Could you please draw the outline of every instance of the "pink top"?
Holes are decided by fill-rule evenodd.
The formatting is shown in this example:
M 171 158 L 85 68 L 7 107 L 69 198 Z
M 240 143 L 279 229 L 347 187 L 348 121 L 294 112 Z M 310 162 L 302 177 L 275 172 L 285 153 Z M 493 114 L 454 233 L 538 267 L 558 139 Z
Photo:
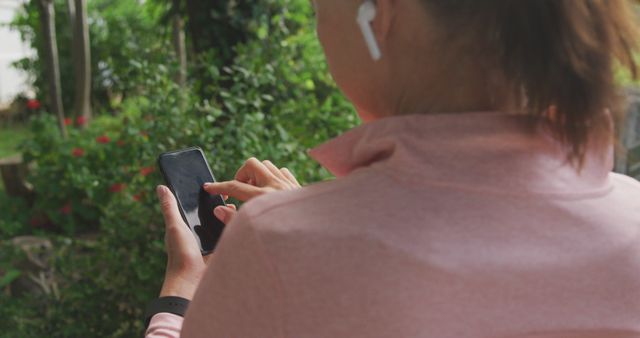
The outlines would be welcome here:
M 311 151 L 311 155 L 339 178 L 332 181 L 316 184 L 298 190 L 268 194 L 248 202 L 227 229 L 186 316 L 181 337 L 363 337 L 429 337 L 446 338 L 507 337 L 565 330 L 604 330 L 604 337 L 627 337 L 640 332 L 640 182 L 612 172 L 612 156 L 591 152 L 580 175 L 566 163 L 564 150 L 540 128 L 530 128 L 532 117 L 499 113 L 470 113 L 394 117 L 363 125 Z M 153 318 L 146 337 L 179 337 L 180 317 L 161 313 Z

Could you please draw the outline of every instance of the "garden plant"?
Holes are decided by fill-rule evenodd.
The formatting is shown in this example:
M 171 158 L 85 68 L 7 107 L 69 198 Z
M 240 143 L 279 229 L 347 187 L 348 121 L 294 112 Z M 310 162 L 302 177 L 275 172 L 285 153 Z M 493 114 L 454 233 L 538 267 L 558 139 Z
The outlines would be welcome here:
M 243 29 L 243 38 L 225 42 L 233 52 L 222 55 L 212 47 L 204 51 L 201 42 L 198 53 L 190 54 L 187 83 L 182 85 L 174 80 L 178 64 L 171 45 L 167 19 L 176 4 L 159 1 L 135 2 L 126 0 L 88 2 L 92 57 L 94 118 L 90 121 L 80 114 L 67 110 L 64 122 L 69 138 L 63 138 L 47 103 L 46 73 L 39 57 L 22 60 L 16 65 L 31 74 L 42 106 L 29 123 L 29 136 L 18 148 L 31 171 L 27 181 L 33 186 L 35 199 L 29 201 L 0 194 L 0 289 L 0 326 L 3 337 L 129 337 L 142 335 L 142 313 L 146 302 L 158 295 L 166 259 L 163 247 L 163 225 L 153 190 L 161 181 L 156 166 L 156 158 L 161 152 L 191 146 L 204 148 L 215 175 L 224 179 L 232 178 L 237 167 L 248 157 L 258 155 L 290 168 L 303 183 L 326 179 L 329 174 L 307 157 L 306 150 L 355 125 L 356 115 L 345 113 L 351 109 L 337 91 L 327 71 L 321 51 L 314 35 L 313 16 L 306 0 L 259 1 L 233 22 L 236 30 Z M 15 284 L 35 273 L 23 267 L 26 253 L 11 240 L 21 236 L 34 236 L 51 242 L 51 248 L 42 254 L 52 276 L 49 289 L 21 292 Z M 73 98 L 71 46 L 68 42 L 69 29 L 64 20 L 66 5 L 65 1 L 55 1 L 62 81 L 65 107 L 71 108 Z M 41 49 L 36 1 L 30 1 L 12 23 L 35 49 Z M 228 16 L 240 10 L 228 7 Z M 190 45 L 193 37 L 187 34 Z

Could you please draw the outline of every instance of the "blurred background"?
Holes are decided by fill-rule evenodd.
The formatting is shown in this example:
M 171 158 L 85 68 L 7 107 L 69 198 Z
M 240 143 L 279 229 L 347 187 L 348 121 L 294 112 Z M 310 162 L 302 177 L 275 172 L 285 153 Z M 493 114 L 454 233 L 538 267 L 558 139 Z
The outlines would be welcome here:
M 4 111 L 17 95 L 23 93 L 33 97 L 33 93 L 30 89 L 29 82 L 26 74 L 12 66 L 12 63 L 25 57 L 32 56 L 34 52 L 30 49 L 28 44 L 22 41 L 19 33 L 6 26 L 0 26 L 0 40 L 3 46 L 0 50 L 0 106 Z M 20 6 L 20 2 L 16 1 L 0 1 L 0 25 L 9 23 Z
M 0 0 L 0 205 L 0 337 L 130 337 L 143 335 L 143 307 L 158 294 L 164 271 L 163 225 L 154 194 L 155 186 L 162 182 L 154 161 L 160 152 L 196 145 L 203 148 L 218 179 L 230 179 L 246 158 L 255 155 L 289 167 L 305 183 L 327 178 L 329 174 L 307 158 L 306 150 L 356 125 L 356 115 L 337 90 L 326 69 L 323 53 L 315 38 L 313 13 L 308 0 L 260 0 L 256 1 L 210 0 Z
M 204 149 L 218 179 L 230 179 L 245 159 L 255 155 L 289 168 L 305 183 L 327 179 L 330 175 L 307 157 L 306 150 L 358 124 L 355 113 L 334 86 L 315 35 L 313 15 L 309 0 L 0 0 L 0 195 L 0 337 L 130 337 L 143 335 L 142 315 L 146 302 L 157 296 L 164 272 L 163 225 L 153 191 L 161 181 L 154 162 L 160 152 L 196 145 Z M 615 170 L 639 177 L 640 173 L 640 91 L 629 75 L 621 72 L 617 76 L 630 100 L 626 122 L 619 126 L 620 147 Z

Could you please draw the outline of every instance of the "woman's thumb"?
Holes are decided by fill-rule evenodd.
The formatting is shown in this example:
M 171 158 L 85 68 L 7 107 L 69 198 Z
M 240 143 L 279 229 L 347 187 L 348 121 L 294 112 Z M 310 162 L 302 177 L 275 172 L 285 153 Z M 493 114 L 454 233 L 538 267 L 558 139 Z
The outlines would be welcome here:
M 165 186 L 161 185 L 157 187 L 156 191 L 161 204 L 162 213 L 164 217 L 165 223 L 168 226 L 176 226 L 182 222 L 182 220 L 177 204 L 176 200 L 171 191 Z

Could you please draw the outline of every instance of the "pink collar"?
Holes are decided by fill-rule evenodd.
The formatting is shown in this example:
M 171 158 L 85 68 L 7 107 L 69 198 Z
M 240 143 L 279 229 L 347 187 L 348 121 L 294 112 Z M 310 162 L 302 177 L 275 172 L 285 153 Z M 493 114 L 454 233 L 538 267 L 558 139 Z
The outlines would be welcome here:
M 608 153 L 589 151 L 584 169 L 580 173 L 567 163 L 565 149 L 544 130 L 544 123 L 536 123 L 535 117 L 495 112 L 476 113 L 414 115 L 390 117 L 360 126 L 310 151 L 310 155 L 337 177 L 343 177 L 358 169 L 370 167 L 378 168 L 402 180 L 418 184 L 422 183 L 458 186 L 468 188 L 507 192 L 569 194 L 599 193 L 610 188 L 608 174 L 613 168 L 613 146 Z

